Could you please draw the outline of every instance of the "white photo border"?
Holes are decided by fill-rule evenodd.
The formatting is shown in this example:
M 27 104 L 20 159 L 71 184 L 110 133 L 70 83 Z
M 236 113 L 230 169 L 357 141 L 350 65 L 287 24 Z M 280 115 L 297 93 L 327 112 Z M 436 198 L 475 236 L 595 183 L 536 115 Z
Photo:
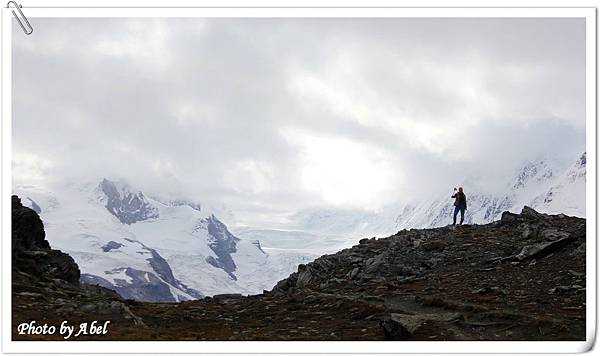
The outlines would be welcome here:
M 12 42 L 15 38 L 12 33 L 12 14 L 8 8 L 2 8 L 2 87 L 1 158 L 2 178 L 1 182 L 2 202 L 1 220 L 2 238 L 2 320 L 0 332 L 2 336 L 2 351 L 8 353 L 233 353 L 450 353 L 508 353 L 512 352 L 551 353 L 584 352 L 593 348 L 596 331 L 596 247 L 596 101 L 596 9 L 591 7 L 565 8 L 413 8 L 372 8 L 368 7 L 352 8 L 263 7 L 201 8 L 109 8 L 105 7 L 85 8 L 28 7 L 23 9 L 28 18 L 103 17 L 136 18 L 253 17 L 386 17 L 390 18 L 423 17 L 466 17 L 489 18 L 512 17 L 542 18 L 547 17 L 569 17 L 586 18 L 586 149 L 587 153 L 586 202 L 586 341 L 456 341 L 452 342 L 440 341 L 339 341 L 333 342 L 299 341 L 102 341 L 57 342 L 53 341 L 12 341 L 11 284 L 11 203 L 10 198 L 12 190 L 11 160 Z M 120 1 L 121 5 L 133 1 Z

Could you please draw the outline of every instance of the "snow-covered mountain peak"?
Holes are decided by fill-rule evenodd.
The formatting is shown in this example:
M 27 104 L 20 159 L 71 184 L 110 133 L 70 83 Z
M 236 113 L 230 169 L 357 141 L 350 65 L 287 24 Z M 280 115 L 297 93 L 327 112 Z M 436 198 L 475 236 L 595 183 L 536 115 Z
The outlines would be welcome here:
M 554 176 L 553 168 L 547 161 L 543 159 L 527 162 L 523 167 L 519 169 L 515 176 L 512 186 L 513 189 L 520 189 L 524 188 L 528 185 L 533 183 L 534 184 L 541 182 L 546 181 L 550 179 Z
M 158 209 L 149 202 L 141 191 L 132 189 L 127 183 L 119 182 L 114 182 L 104 178 L 97 187 L 96 191 L 99 202 L 105 204 L 106 209 L 120 221 L 125 224 L 131 224 L 142 221 L 159 217 Z
M 544 212 L 553 213 L 565 213 L 563 214 L 585 217 L 586 209 L 586 152 L 585 152 L 562 174 L 543 192 L 534 198 L 532 204 L 537 210 L 540 205 Z
M 552 157 L 541 157 L 526 162 L 511 175 L 495 177 L 474 174 L 468 175 L 458 184 L 464 187 L 467 198 L 467 209 L 464 221 L 469 224 L 484 224 L 499 219 L 503 211 L 520 212 L 523 206 L 530 206 L 539 211 L 547 213 L 563 213 L 585 218 L 585 188 L 586 154 L 582 153 L 566 170 L 564 163 Z M 373 235 L 386 236 L 403 229 L 437 227 L 451 224 L 454 209 L 451 189 L 435 190 L 435 195 L 430 198 L 424 196 L 418 202 L 400 201 L 384 208 L 382 212 L 375 214 L 362 210 L 350 211 L 329 209 L 306 211 L 293 217 L 298 223 L 297 229 L 316 233 L 341 234 L 358 238 Z M 497 180 L 492 183 L 491 178 Z
M 82 283 L 98 284 L 115 290 L 124 297 L 147 301 L 174 302 L 223 293 L 259 293 L 264 289 L 269 289 L 278 281 L 293 272 L 298 264 L 307 262 L 310 258 L 304 252 L 282 251 L 265 252 L 255 237 L 250 240 L 237 238 L 219 218 L 218 213 L 192 199 L 155 199 L 155 192 L 136 189 L 134 185 L 105 178 L 82 182 L 65 181 L 42 187 L 27 185 L 14 185 L 13 190 L 27 205 L 36 209 L 43 220 L 47 238 L 51 245 L 71 255 L 80 267 Z

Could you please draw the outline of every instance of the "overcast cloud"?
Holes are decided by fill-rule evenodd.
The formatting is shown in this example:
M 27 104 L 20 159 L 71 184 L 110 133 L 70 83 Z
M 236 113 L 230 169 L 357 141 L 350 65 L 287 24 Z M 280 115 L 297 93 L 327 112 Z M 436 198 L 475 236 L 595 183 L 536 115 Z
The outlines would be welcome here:
M 452 187 L 469 174 L 486 175 L 490 180 L 510 173 L 525 160 L 548 155 L 567 165 L 585 150 L 585 23 L 583 19 L 531 19 L 35 19 L 35 34 L 26 37 L 14 24 L 13 49 L 13 162 L 15 182 L 39 184 L 76 179 L 123 178 L 142 189 L 226 205 L 244 222 L 318 206 L 376 209 L 401 199 L 412 199 L 442 187 Z

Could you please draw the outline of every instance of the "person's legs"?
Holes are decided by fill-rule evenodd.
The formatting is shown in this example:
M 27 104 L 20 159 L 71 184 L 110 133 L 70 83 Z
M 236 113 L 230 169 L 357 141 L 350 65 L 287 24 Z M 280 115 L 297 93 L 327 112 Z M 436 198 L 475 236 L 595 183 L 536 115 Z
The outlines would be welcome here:
M 457 224 L 456 223 L 457 215 L 459 211 L 459 207 L 457 206 L 455 206 L 453 217 L 453 225 Z
M 461 207 L 460 210 L 461 217 L 460 224 L 461 225 L 463 224 L 464 218 L 465 208 L 463 207 Z

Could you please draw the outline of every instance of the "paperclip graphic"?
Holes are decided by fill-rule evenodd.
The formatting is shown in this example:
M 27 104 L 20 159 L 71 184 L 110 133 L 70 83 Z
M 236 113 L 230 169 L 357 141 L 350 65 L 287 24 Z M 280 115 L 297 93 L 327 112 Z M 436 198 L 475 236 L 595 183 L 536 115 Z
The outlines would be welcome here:
M 22 6 L 18 4 L 14 1 L 10 1 L 6 4 L 8 9 L 12 3 L 15 9 L 16 8 L 19 14 L 18 14 L 13 10 L 11 10 L 12 13 L 17 20 L 21 28 L 22 28 L 26 35 L 31 35 L 33 32 L 33 28 L 26 17 L 21 10 Z M 23 23 L 23 20 L 27 26 L 27 29 Z

